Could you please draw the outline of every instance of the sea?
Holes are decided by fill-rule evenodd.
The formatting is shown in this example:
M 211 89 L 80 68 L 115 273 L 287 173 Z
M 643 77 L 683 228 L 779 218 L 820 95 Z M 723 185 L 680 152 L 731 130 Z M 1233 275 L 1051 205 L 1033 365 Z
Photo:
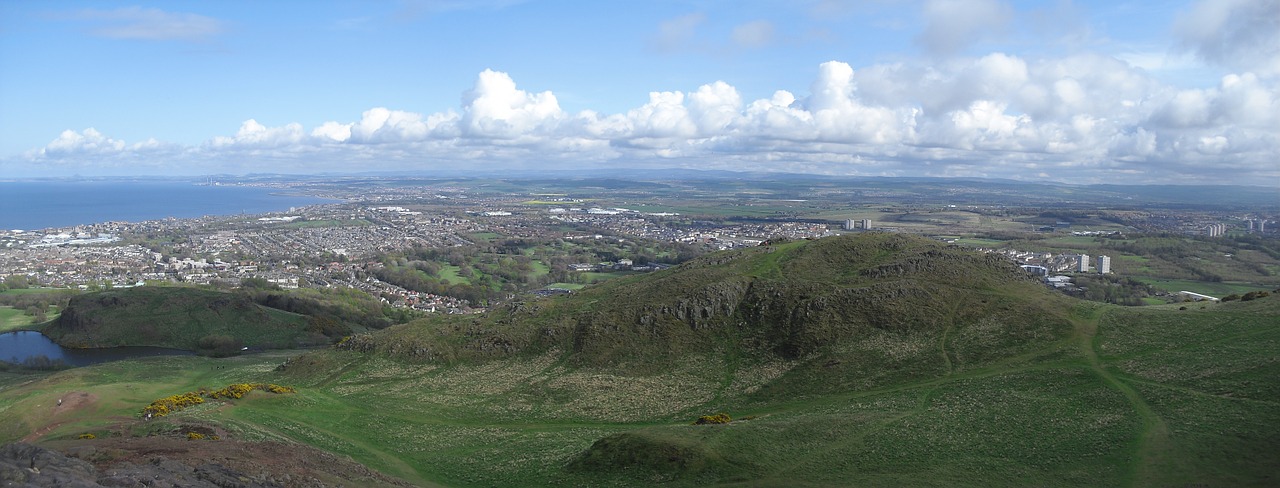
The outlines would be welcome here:
M 198 184 L 181 181 L 0 181 L 0 229 L 15 230 L 37 230 L 114 221 L 138 222 L 168 218 L 192 218 L 210 215 L 231 215 L 286 211 L 293 207 L 338 202 L 334 200 L 287 193 L 277 189 L 221 185 Z

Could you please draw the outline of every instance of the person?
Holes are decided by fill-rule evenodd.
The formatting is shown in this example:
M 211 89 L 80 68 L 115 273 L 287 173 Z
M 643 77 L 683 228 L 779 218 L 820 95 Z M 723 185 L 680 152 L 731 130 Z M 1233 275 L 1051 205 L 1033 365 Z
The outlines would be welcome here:
M 59 398 L 57 401 L 57 406 L 61 406 L 63 402 L 62 398 Z

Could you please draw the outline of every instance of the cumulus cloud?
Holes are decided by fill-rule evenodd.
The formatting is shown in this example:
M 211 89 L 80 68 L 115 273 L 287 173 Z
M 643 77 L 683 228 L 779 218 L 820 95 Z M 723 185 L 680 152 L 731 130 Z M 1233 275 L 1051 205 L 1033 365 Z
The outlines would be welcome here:
M 1174 26 L 1174 32 L 1184 46 L 1206 61 L 1237 70 L 1250 71 L 1270 75 L 1280 75 L 1280 0 L 1201 0 L 1178 18 Z
M 960 52 L 972 44 L 993 33 L 999 33 L 1013 17 L 1012 7 L 998 0 L 926 0 L 922 13 L 926 26 L 916 39 L 917 43 L 930 53 L 937 55 L 948 55 Z
M 1231 74 L 1209 89 L 1178 89 L 1160 83 L 1138 68 L 1112 57 L 1090 54 L 1029 60 L 1005 53 L 954 59 L 944 63 L 894 63 L 857 68 L 836 60 L 818 65 L 807 94 L 778 90 L 769 97 L 747 101 L 731 83 L 716 80 L 689 91 L 653 91 L 643 105 L 619 113 L 565 112 L 551 91 L 527 91 L 504 71 L 484 70 L 454 109 L 429 114 L 379 107 L 367 110 L 351 121 L 331 121 L 309 128 L 293 123 L 270 127 L 250 118 L 233 133 L 190 148 L 148 141 L 131 145 L 93 130 L 68 131 L 25 157 L 32 162 L 173 160 L 194 166 L 223 161 L 268 161 L 279 171 L 429 168 L 433 166 L 499 168 L 526 165 L 541 167 L 630 166 L 721 168 L 875 175 L 954 175 L 1026 178 L 1086 182 L 1141 175 L 1149 182 L 1208 175 L 1240 175 L 1251 183 L 1280 176 L 1273 157 L 1280 146 L 1280 87 L 1253 73 Z
M 111 10 L 86 9 L 75 13 L 71 18 L 92 23 L 89 32 L 95 36 L 118 39 L 203 41 L 224 32 L 224 24 L 218 19 L 191 13 L 169 12 L 158 9 L 133 6 Z

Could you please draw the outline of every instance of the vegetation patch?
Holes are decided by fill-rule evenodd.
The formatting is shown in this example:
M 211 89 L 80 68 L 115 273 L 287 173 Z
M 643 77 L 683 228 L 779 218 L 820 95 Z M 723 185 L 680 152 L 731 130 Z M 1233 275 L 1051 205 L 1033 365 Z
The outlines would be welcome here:
M 164 416 L 192 406 L 204 403 L 206 398 L 215 400 L 228 398 L 239 399 L 249 392 L 255 390 L 264 391 L 277 394 L 296 393 L 296 389 L 292 387 L 261 383 L 236 383 L 216 390 L 202 388 L 198 390 L 170 396 L 155 400 L 142 410 L 142 414 L 147 418 Z

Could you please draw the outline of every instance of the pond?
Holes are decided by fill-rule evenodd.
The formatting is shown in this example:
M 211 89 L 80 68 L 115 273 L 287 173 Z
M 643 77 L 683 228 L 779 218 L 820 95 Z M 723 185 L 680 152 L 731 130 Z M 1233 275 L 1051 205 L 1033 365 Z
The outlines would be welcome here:
M 0 361 L 18 364 L 27 364 L 37 366 L 46 366 L 51 362 L 61 361 L 70 366 L 82 366 L 112 361 L 143 357 L 177 355 L 194 355 L 192 351 L 148 346 L 134 346 L 88 349 L 63 348 L 38 331 L 17 331 L 0 334 Z

